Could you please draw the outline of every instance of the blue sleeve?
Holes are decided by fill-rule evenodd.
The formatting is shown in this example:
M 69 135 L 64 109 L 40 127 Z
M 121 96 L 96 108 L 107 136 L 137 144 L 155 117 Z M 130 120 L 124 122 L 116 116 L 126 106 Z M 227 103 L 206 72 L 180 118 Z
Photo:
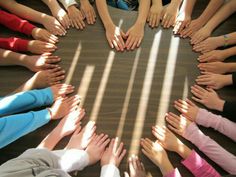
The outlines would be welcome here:
M 49 105 L 53 103 L 53 95 L 51 89 L 52 88 L 45 88 L 47 89 L 34 90 L 23 92 L 22 92 L 8 96 L 5 97 L 0 100 L 0 116 L 12 114 L 25 111 L 28 110 L 38 107 Z
M 45 110 L 37 111 L 33 112 L 33 111 L 26 113 L 13 115 L 0 118 L 0 148 L 4 147 L 5 146 L 19 138 L 29 133 L 42 126 L 50 121 L 50 114 L 48 110 L 44 109 Z

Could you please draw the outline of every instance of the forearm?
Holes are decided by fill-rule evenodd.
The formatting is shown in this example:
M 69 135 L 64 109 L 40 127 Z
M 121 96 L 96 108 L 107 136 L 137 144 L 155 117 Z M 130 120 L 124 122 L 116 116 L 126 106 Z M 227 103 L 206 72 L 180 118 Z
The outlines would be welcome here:
M 232 174 L 236 174 L 236 170 L 235 166 L 236 162 L 236 157 L 232 154 L 227 151 L 218 144 L 213 140 L 209 137 L 203 134 L 201 130 L 197 127 L 195 123 L 193 123 L 189 125 L 185 132 L 183 136 L 188 140 L 192 142 L 195 145 L 205 154 L 212 160 L 228 172 Z
M 52 132 L 50 132 L 38 146 L 37 148 L 46 148 L 50 150 L 53 150 L 54 148 L 60 140 L 64 137 L 61 133 L 61 130 L 56 127 L 57 128 L 54 128 Z
M 226 63 L 226 69 L 228 73 L 231 73 L 236 71 L 236 63 Z
M 106 0 L 96 0 L 96 4 L 99 15 L 102 21 L 105 28 L 106 29 L 110 27 L 108 26 L 114 25 L 114 24 L 110 16 L 106 2 Z
M 236 55 L 236 46 L 229 48 L 222 51 L 225 57 L 226 58 Z
M 49 8 L 52 13 L 54 9 L 60 9 L 61 8 L 57 1 L 58 0 L 42 0 Z
M 23 65 L 22 62 L 27 56 L 28 55 L 18 53 L 8 50 L 0 49 L 0 64 L 1 66 L 16 65 Z
M 211 32 L 222 22 L 226 19 L 233 13 L 235 12 L 235 4 L 236 2 L 231 0 L 231 1 L 228 2 L 221 7 L 217 12 L 209 21 L 206 25 L 205 27 L 209 29 Z
M 205 127 L 209 127 L 213 128 L 217 131 L 236 141 L 236 125 L 235 123 L 230 121 L 227 119 L 222 117 L 222 116 L 214 114 L 204 109 L 199 109 L 199 110 L 196 117 L 196 123 Z
M 143 26 L 143 28 L 146 22 L 147 17 L 150 7 L 150 5 L 151 1 L 149 0 L 140 0 L 138 15 L 136 22 L 136 24 L 139 24 Z
M 202 25 L 205 25 L 217 11 L 222 5 L 224 2 L 224 0 L 211 0 L 208 5 L 207 7 L 200 16 L 199 19 L 202 23 Z
M 12 13 L 16 14 L 18 16 L 31 21 L 42 24 L 45 16 L 46 16 L 46 14 L 39 12 L 33 9 L 18 3 L 17 2 L 13 0 L 3 1 L 1 0 L 0 3 L 1 7 L 5 8 L 6 9 Z
M 185 15 L 187 15 L 191 16 L 192 14 L 193 9 L 196 2 L 196 0 L 184 0 L 184 1 L 181 7 L 180 11 L 181 13 L 185 13 Z

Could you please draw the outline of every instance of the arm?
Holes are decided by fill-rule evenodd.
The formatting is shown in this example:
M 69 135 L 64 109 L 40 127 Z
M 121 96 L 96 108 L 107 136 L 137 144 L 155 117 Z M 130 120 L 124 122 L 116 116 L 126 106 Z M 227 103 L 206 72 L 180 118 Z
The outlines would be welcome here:
M 28 40 L 23 39 L 14 37 L 10 37 L 12 38 L 0 38 L 0 48 L 7 49 L 11 50 L 15 52 L 24 52 L 28 51 L 28 45 L 30 41 Z
M 224 2 L 224 0 L 211 0 L 208 5 L 206 9 L 203 12 L 198 18 L 198 19 L 201 23 L 201 26 L 204 26 L 211 18 L 217 11 L 222 5 Z
M 0 120 L 0 136 L 1 134 L 0 143 L 0 148 L 4 147 L 5 146 L 23 136 L 33 131 L 42 126 L 50 121 L 50 114 L 48 110 L 44 108 L 44 110 L 19 114 L 3 117 Z
M 199 109 L 199 110 L 196 117 L 196 123 L 205 127 L 209 127 L 213 128 L 218 131 L 227 136 L 235 141 L 236 141 L 236 124 L 223 117 L 219 115 L 216 115 L 204 109 Z
M 209 137 L 203 134 L 201 130 L 197 127 L 195 123 L 191 123 L 187 128 L 184 133 L 183 136 L 184 137 L 195 145 L 205 154 L 212 160 L 216 163 L 226 171 L 231 174 L 236 174 L 236 170 L 235 166 L 236 162 L 236 157 L 232 154 L 227 151 L 218 144 L 213 140 Z
M 98 12 L 105 28 L 106 33 L 106 37 L 111 48 L 113 48 L 115 47 L 117 51 L 123 51 L 125 47 L 124 41 L 123 38 L 125 38 L 125 35 L 121 29 L 114 24 L 110 16 L 106 2 L 106 0 L 96 0 L 96 4 Z
M 148 13 L 150 6 L 150 0 L 140 0 L 138 15 L 138 16 L 134 25 L 127 31 L 126 36 L 127 40 L 125 44 L 127 50 L 133 50 L 136 48 L 134 47 L 139 47 L 143 38 L 144 34 L 144 29 L 148 14 Z
M 47 89 L 35 90 L 28 91 L 26 92 L 22 92 L 8 96 L 7 96 L 0 100 L 0 115 L 13 114 L 18 112 L 22 112 L 28 110 L 38 107 L 45 106 L 53 103 L 53 96 L 52 92 L 50 88 L 45 88 Z
M 33 25 L 28 22 L 28 21 L 21 19 L 18 17 L 14 15 L 1 10 L 0 11 L 0 23 L 12 30 L 17 31 L 18 31 L 27 35 L 31 35 L 34 28 L 36 28 L 37 27 Z
M 47 30 L 55 35 L 64 35 L 66 31 L 65 30 L 55 18 L 44 13 L 42 13 L 33 9 L 18 3 L 14 0 L 7 0 L 9 1 L 0 0 L 0 6 L 4 8 L 22 18 L 44 25 L 44 26 Z
M 195 177 L 208 177 L 209 175 L 213 177 L 220 177 L 220 174 L 209 164 L 202 158 L 193 150 L 184 161 L 181 162 L 184 166 L 192 172 Z
M 222 22 L 227 18 L 233 13 L 235 12 L 236 8 L 236 1 L 232 0 L 231 0 L 224 5 L 222 7 L 210 20 L 206 25 L 205 28 L 207 28 L 210 32 L 210 33 Z

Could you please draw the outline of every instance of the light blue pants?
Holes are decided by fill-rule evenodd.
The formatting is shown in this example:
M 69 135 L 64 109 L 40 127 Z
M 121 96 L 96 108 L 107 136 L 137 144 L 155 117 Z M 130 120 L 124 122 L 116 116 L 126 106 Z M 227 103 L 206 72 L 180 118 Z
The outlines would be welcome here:
M 42 126 L 50 121 L 50 115 L 49 110 L 45 109 L 38 111 L 30 111 L 30 112 L 11 115 L 10 114 L 21 112 L 32 109 L 38 107 L 45 106 L 53 103 L 53 97 L 52 92 L 50 88 L 38 90 L 33 90 L 19 93 L 5 97 L 0 100 L 0 116 L 5 116 L 0 118 L 0 148 L 5 146 L 19 138 L 29 133 Z

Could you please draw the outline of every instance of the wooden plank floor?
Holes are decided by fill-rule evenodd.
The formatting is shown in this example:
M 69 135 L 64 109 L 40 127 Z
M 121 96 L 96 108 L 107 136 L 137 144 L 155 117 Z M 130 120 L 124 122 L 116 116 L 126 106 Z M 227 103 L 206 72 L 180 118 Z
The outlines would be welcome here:
M 129 153 L 138 152 L 148 172 L 153 176 L 161 176 L 160 170 L 138 151 L 140 137 L 147 137 L 154 139 L 151 133 L 151 126 L 157 123 L 164 123 L 164 119 L 163 114 L 167 111 L 177 112 L 172 106 L 174 100 L 187 96 L 191 97 L 190 86 L 194 84 L 195 78 L 199 75 L 199 71 L 196 66 L 198 54 L 193 52 L 188 39 L 181 39 L 173 36 L 171 30 L 165 30 L 160 27 L 152 30 L 147 25 L 145 28 L 145 36 L 140 49 L 129 52 L 118 53 L 110 49 L 106 40 L 103 26 L 99 18 L 97 18 L 96 24 L 92 26 L 87 25 L 85 30 L 81 31 L 70 29 L 65 37 L 60 37 L 60 41 L 58 45 L 58 50 L 54 53 L 62 58 L 60 65 L 73 77 L 67 77 L 67 81 L 75 86 L 83 97 L 83 105 L 87 113 L 83 123 L 84 124 L 91 119 L 97 121 L 97 132 L 103 132 L 113 137 L 119 134 Z M 54 121 L 36 131 L 29 134 L 0 150 L 0 163 L 17 156 L 29 148 L 34 148 L 54 127 L 58 123 Z M 13 66 L 11 67 L 0 67 L 0 74 L 2 79 L 0 81 L 0 96 L 6 95 L 23 83 L 34 74 L 23 67 Z M 137 16 L 137 12 L 128 12 L 110 8 L 113 20 L 117 24 L 121 23 L 122 27 L 125 31 L 133 24 Z M 207 134 L 232 153 L 236 154 L 236 146 L 234 142 L 214 130 L 200 128 Z M 213 35 L 218 35 L 230 32 L 235 31 L 235 15 L 233 15 L 216 30 Z M 188 177 L 192 175 L 180 164 L 181 157 L 174 153 L 168 152 L 172 164 L 180 169 L 182 175 Z M 77 176 L 90 177 L 99 176 L 100 168 L 99 163 L 78 173 Z M 49 13 L 48 9 L 44 4 L 39 1 L 22 0 L 21 2 L 44 12 Z M 230 100 L 236 100 L 233 88 L 228 87 L 217 92 L 224 98 Z M 196 17 L 201 13 L 208 1 L 203 0 L 199 0 L 192 16 Z M 1 36 L 5 36 L 14 35 L 23 37 L 23 35 L 16 34 L 1 26 Z M 127 155 L 120 166 L 122 174 L 127 168 Z M 68 138 L 64 138 L 60 143 L 57 148 L 62 148 L 68 142 Z M 215 164 L 208 159 L 208 160 L 222 175 L 227 174 Z M 185 141 L 183 141 L 193 148 L 197 148 Z

